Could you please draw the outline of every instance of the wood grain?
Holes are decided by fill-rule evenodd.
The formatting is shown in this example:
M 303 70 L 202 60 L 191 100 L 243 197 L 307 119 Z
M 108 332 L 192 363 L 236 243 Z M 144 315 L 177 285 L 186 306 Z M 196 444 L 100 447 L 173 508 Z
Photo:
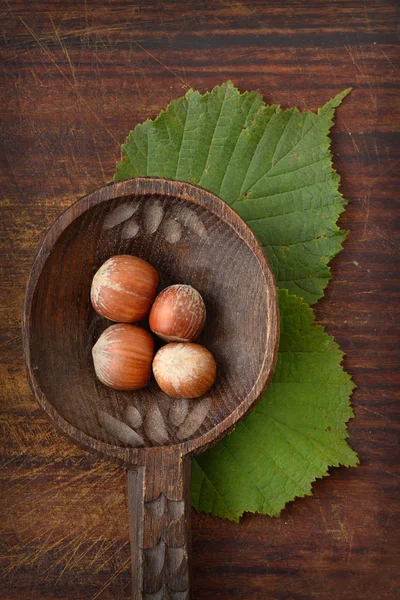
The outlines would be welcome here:
M 267 100 L 290 106 L 315 109 L 340 90 L 350 86 L 354 90 L 338 111 L 332 136 L 334 164 L 342 176 L 341 191 L 350 202 L 340 224 L 350 231 L 343 253 L 333 262 L 333 277 L 324 300 L 317 304 L 317 316 L 346 352 L 345 364 L 358 386 L 353 398 L 356 417 L 350 424 L 350 443 L 361 456 L 359 469 L 334 469 L 331 477 L 315 483 L 313 496 L 292 503 L 278 520 L 247 514 L 238 525 L 193 513 L 193 587 L 196 599 L 361 600 L 367 596 L 386 599 L 397 597 L 396 565 L 398 510 L 398 406 L 399 378 L 397 325 L 399 318 L 399 233 L 396 221 L 399 155 L 396 143 L 399 118 L 398 86 L 397 3 L 391 0 L 288 1 L 283 5 L 277 1 L 157 2 L 128 3 L 121 0 L 81 2 L 51 0 L 38 4 L 15 0 L 2 5 L 1 67 L 1 212 L 0 363 L 2 450 L 0 517 L 1 527 L 2 599 L 124 600 L 130 596 L 129 546 L 124 475 L 118 469 L 73 447 L 55 432 L 39 410 L 28 387 L 23 366 L 20 321 L 25 284 L 38 242 L 56 217 L 79 196 L 93 191 L 111 179 L 121 143 L 133 125 L 155 114 L 191 86 L 202 91 L 230 77 L 242 89 L 259 89 Z
M 187 600 L 191 599 L 190 586 L 191 573 L 190 530 L 190 473 L 191 467 L 189 458 L 178 454 L 166 453 L 155 457 L 147 453 L 145 465 L 136 469 L 128 471 L 128 487 L 129 511 L 131 522 L 130 530 L 132 550 L 132 563 L 131 567 L 133 586 L 133 600 Z M 159 478 L 159 473 L 163 473 L 164 477 Z M 137 492 L 142 489 L 142 496 Z
M 78 200 L 58 218 L 48 231 L 39 247 L 28 279 L 23 312 L 23 341 L 29 381 L 40 404 L 57 427 L 82 447 L 128 466 L 141 464 L 142 454 L 147 448 L 177 450 L 183 454 L 207 449 L 244 417 L 270 381 L 276 362 L 279 337 L 279 319 L 275 281 L 261 246 L 247 225 L 226 203 L 210 192 L 188 183 L 159 178 L 138 178 L 107 185 Z M 207 407 L 202 420 L 187 436 L 181 437 L 168 416 L 176 401 L 163 393 L 153 379 L 147 386 L 135 391 L 114 390 L 99 383 L 94 371 L 92 349 L 101 334 L 111 325 L 92 308 L 90 293 L 93 276 L 109 258 L 117 255 L 132 255 L 145 260 L 155 268 L 160 277 L 159 290 L 179 282 L 195 286 L 207 306 L 207 323 L 198 341 L 212 352 L 218 365 L 218 376 L 212 388 L 203 398 L 191 403 L 191 413 L 200 402 Z M 118 435 L 118 424 L 127 429 L 123 413 L 128 406 L 135 407 L 143 424 L 143 442 L 136 447 Z M 174 219 L 182 226 L 182 235 L 172 244 L 165 235 L 164 226 Z M 133 211 L 138 228 L 133 237 L 125 237 L 123 233 Z M 165 440 L 161 441 L 157 433 L 157 419 L 165 425 Z M 154 208 L 159 216 L 154 228 Z
M 131 524 L 133 600 L 188 600 L 191 596 L 189 574 L 190 461 L 186 455 L 204 450 L 217 442 L 245 416 L 260 397 L 271 379 L 276 362 L 279 338 L 279 317 L 276 284 L 261 246 L 244 221 L 222 200 L 204 189 L 187 183 L 160 178 L 138 178 L 106 186 L 78 200 L 55 221 L 40 244 L 28 279 L 23 312 L 23 344 L 29 382 L 40 405 L 57 428 L 82 448 L 128 467 L 128 506 Z M 190 402 L 186 419 L 177 428 L 169 416 L 178 401 L 162 392 L 154 380 L 140 390 L 128 391 L 111 389 L 99 382 L 94 370 L 92 349 L 100 334 L 110 332 L 109 322 L 93 309 L 90 291 L 94 275 L 105 261 L 116 256 L 138 257 L 154 268 L 160 277 L 160 289 L 178 282 L 195 285 L 207 308 L 207 323 L 199 339 L 212 353 L 218 365 L 218 376 L 213 386 L 202 398 Z M 171 242 L 164 228 L 173 221 L 182 225 L 179 239 Z M 123 235 L 134 213 L 135 235 Z M 135 423 L 127 422 L 126 413 L 133 410 Z M 135 327 L 138 332 L 154 339 L 146 330 Z

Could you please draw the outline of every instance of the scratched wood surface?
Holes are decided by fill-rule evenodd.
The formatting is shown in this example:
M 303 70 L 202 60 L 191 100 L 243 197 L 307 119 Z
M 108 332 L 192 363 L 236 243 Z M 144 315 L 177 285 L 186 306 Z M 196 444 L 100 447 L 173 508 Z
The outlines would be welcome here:
M 193 584 L 195 600 L 334 599 L 395 598 L 398 510 L 397 431 L 399 376 L 396 329 L 399 318 L 399 229 L 396 222 L 399 156 L 395 142 L 399 121 L 398 78 L 399 58 L 396 29 L 399 12 L 396 0 L 349 0 L 304 2 L 250 1 L 145 2 L 48 0 L 40 3 L 14 0 L 2 2 L 0 12 L 1 191 L 0 382 L 1 471 L 0 478 L 0 600 L 88 600 L 124 600 L 130 595 L 129 536 L 124 472 L 75 448 L 57 434 L 36 404 L 26 380 L 22 358 L 20 320 L 25 282 L 36 248 L 46 228 L 76 198 L 110 181 L 121 143 L 131 127 L 156 113 L 190 86 L 203 91 L 230 77 L 242 89 L 259 89 L 269 101 L 315 109 L 344 87 L 353 86 L 353 91 L 338 112 L 333 137 L 334 164 L 342 175 L 342 191 L 351 202 L 340 223 L 351 232 L 342 253 L 333 263 L 334 278 L 316 309 L 317 317 L 347 353 L 344 364 L 359 386 L 353 397 L 356 419 L 350 423 L 351 444 L 361 456 L 359 469 L 334 469 L 330 478 L 314 483 L 314 496 L 291 503 L 278 520 L 247 514 L 238 525 L 192 512 Z

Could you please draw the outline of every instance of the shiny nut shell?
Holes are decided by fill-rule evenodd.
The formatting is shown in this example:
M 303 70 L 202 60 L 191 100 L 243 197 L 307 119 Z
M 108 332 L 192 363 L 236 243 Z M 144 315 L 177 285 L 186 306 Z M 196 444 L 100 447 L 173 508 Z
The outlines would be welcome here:
M 159 278 L 157 271 L 147 262 L 135 256 L 125 255 L 117 255 L 107 260 L 99 269 L 94 276 L 91 289 L 91 301 L 94 308 L 99 314 L 113 321 L 126 323 L 133 322 L 143 319 L 148 313 L 155 296 Z
M 109 327 L 102 333 L 92 350 L 93 361 L 96 374 L 100 381 L 110 388 L 121 390 L 133 390 L 142 388 L 148 383 L 151 372 L 151 365 L 154 353 L 154 339 L 149 332 L 137 326 L 124 324 L 117 324 Z
M 216 363 L 211 353 L 201 345 L 192 343 L 169 343 L 161 348 L 156 354 L 153 361 L 153 373 L 158 384 L 163 391 L 170 396 L 176 398 L 197 398 L 205 394 L 212 386 L 216 377 Z
M 152 331 L 158 336 L 167 341 L 193 341 L 199 336 L 204 326 L 206 317 L 206 310 L 204 302 L 199 292 L 189 285 L 177 284 L 164 289 L 157 297 L 152 307 L 149 317 L 149 324 Z

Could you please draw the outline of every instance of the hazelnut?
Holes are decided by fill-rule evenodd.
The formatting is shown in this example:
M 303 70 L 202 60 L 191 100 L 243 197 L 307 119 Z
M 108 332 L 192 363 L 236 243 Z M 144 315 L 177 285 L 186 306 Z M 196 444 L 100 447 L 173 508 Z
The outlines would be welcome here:
M 201 345 L 192 343 L 169 343 L 161 348 L 156 354 L 153 361 L 153 373 L 158 384 L 163 391 L 170 396 L 176 398 L 197 398 L 203 395 L 210 389 L 214 382 L 216 377 L 216 363 L 211 353 Z
M 124 324 L 115 324 L 106 329 L 101 335 L 92 350 L 93 361 L 96 374 L 100 381 L 107 386 L 119 390 L 133 390 L 142 388 L 148 383 L 151 371 L 151 364 L 154 353 L 154 339 L 149 332 L 137 326 Z
M 152 331 L 158 336 L 167 341 L 180 341 L 189 342 L 195 340 L 200 334 L 204 326 L 206 315 L 206 310 L 204 302 L 199 292 L 189 285 L 177 284 L 166 288 L 158 295 L 152 307 L 149 317 L 149 324 Z
M 91 300 L 93 307 L 98 314 L 111 320 L 125 323 L 137 321 L 143 319 L 148 313 L 155 296 L 159 278 L 157 271 L 147 262 L 137 257 L 128 255 L 117 255 L 107 260 L 99 269 L 94 276 L 91 289 Z

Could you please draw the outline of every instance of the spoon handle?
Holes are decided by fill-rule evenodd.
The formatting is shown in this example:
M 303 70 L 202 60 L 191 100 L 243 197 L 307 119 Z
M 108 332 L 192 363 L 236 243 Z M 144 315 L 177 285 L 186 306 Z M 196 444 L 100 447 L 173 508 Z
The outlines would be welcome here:
M 183 457 L 166 449 L 159 448 L 145 453 L 144 465 L 128 471 L 128 500 L 130 524 L 131 556 L 133 600 L 190 600 L 190 483 L 190 474 L 191 462 L 188 456 Z

